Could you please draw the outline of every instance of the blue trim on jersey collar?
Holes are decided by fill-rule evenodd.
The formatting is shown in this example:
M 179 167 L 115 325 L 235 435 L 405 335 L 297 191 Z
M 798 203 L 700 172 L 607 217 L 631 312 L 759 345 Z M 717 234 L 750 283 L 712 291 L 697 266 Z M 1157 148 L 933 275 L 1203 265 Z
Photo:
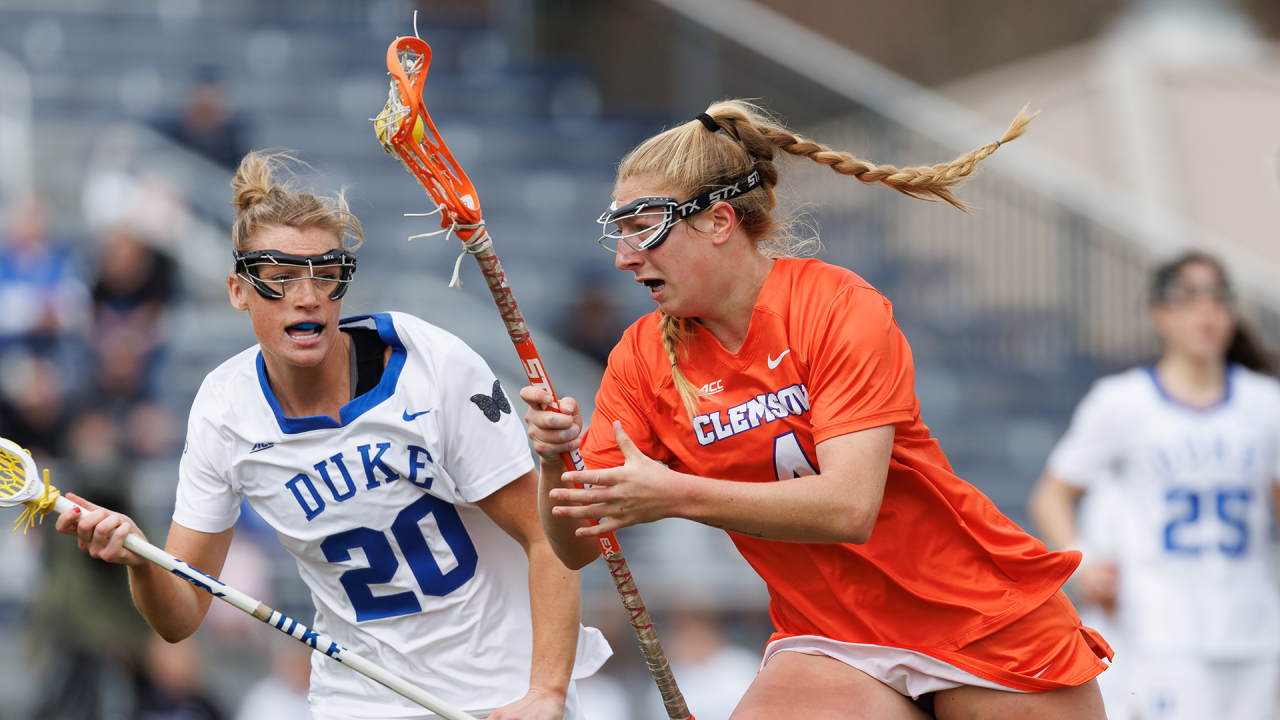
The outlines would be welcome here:
M 392 354 L 384 370 L 381 380 L 377 386 L 343 406 L 340 411 L 341 423 L 328 416 L 286 417 L 268 382 L 263 356 L 260 349 L 256 361 L 257 374 L 264 397 L 271 408 L 282 431 L 287 434 L 297 434 L 317 430 L 343 428 L 392 396 L 396 388 L 401 371 L 406 361 L 407 352 L 396 331 L 391 317 L 387 312 L 341 319 L 339 326 L 371 318 L 382 341 L 392 348 Z
M 1233 390 L 1233 377 L 1236 367 L 1235 363 L 1227 363 L 1224 379 L 1224 393 L 1222 398 L 1212 405 L 1203 408 L 1193 406 L 1171 397 L 1163 387 L 1156 372 L 1154 364 L 1145 366 L 1147 372 L 1160 397 L 1165 401 L 1180 408 L 1194 412 L 1210 412 L 1224 406 L 1231 401 Z

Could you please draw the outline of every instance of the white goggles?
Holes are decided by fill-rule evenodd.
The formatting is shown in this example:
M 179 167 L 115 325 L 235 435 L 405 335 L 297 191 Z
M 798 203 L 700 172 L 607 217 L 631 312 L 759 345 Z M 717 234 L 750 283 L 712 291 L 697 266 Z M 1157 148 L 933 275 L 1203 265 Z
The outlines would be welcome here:
M 666 239 L 674 225 L 710 207 L 718 202 L 732 200 L 758 187 L 761 181 L 758 170 L 753 170 L 745 176 L 685 202 L 669 197 L 648 196 L 639 198 L 619 209 L 615 201 L 597 220 L 606 231 L 598 240 L 598 244 L 616 254 L 619 241 L 624 243 L 633 250 L 638 252 L 660 246 Z M 618 222 L 649 217 L 659 218 L 654 224 L 640 227 L 631 232 L 624 232 Z M 615 227 L 609 232 L 610 224 Z

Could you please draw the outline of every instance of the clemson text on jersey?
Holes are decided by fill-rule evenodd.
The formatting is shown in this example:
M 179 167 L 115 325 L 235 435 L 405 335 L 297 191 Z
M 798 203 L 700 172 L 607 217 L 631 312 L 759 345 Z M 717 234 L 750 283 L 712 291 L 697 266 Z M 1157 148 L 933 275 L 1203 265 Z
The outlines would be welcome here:
M 810 409 L 807 390 L 801 382 L 776 391 L 758 395 L 745 402 L 725 410 L 697 416 L 693 420 L 692 425 L 700 445 L 705 446 L 790 415 L 801 415 Z

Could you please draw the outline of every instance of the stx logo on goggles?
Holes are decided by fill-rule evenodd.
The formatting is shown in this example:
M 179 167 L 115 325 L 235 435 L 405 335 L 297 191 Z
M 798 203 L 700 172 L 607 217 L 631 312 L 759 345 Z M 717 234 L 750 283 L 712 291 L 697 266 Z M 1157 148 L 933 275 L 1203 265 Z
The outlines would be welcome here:
M 773 392 L 761 394 L 745 402 L 725 410 L 694 417 L 692 425 L 699 444 L 706 446 L 790 415 L 801 415 L 810 409 L 807 390 L 801 382 Z
M 758 171 L 753 171 L 746 176 L 722 188 L 710 192 L 685 202 L 677 207 L 676 212 L 681 220 L 693 214 L 700 212 L 716 202 L 731 200 L 757 187 L 760 183 L 760 176 Z

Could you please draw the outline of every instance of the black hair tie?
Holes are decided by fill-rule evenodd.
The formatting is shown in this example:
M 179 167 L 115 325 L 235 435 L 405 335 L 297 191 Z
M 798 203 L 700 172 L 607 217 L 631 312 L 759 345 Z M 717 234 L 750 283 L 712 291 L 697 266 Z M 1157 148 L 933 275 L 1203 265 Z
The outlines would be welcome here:
M 697 114 L 696 119 L 704 125 L 708 131 L 714 133 L 722 129 L 722 128 L 711 116 L 704 112 Z

